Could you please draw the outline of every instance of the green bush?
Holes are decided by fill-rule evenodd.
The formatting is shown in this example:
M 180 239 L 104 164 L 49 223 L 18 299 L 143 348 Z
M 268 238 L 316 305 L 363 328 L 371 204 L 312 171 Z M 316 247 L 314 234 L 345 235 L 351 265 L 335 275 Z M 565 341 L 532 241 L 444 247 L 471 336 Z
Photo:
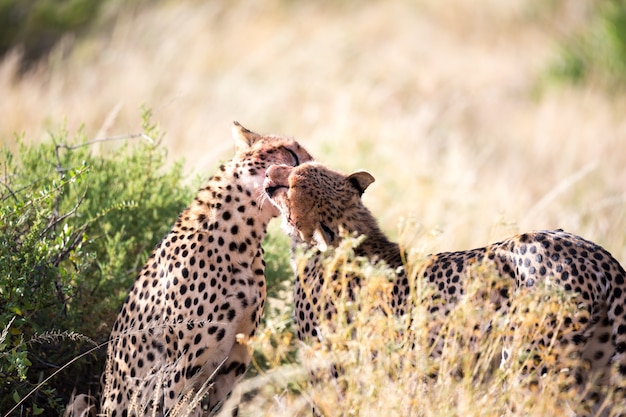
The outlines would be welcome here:
M 72 140 L 65 131 L 52 135 L 51 140 L 40 144 L 27 144 L 19 138 L 19 148 L 15 154 L 6 149 L 2 150 L 0 162 L 0 414 L 4 414 L 41 381 L 46 376 L 93 346 L 88 338 L 101 342 L 105 341 L 122 302 L 139 269 L 157 242 L 167 233 L 177 216 L 190 201 L 195 190 L 184 181 L 181 162 L 165 168 L 166 152 L 159 144 L 161 136 L 157 127 L 150 122 L 150 113 L 145 111 L 143 133 L 137 137 L 108 143 L 89 143 L 80 131 Z M 42 387 L 19 409 L 19 415 L 58 414 L 58 403 L 64 402 L 75 383 L 96 385 L 105 352 L 101 348 Z
M 595 3 L 590 23 L 583 31 L 575 34 L 565 41 L 558 58 L 549 71 L 550 78 L 575 83 L 593 81 L 605 84 L 610 88 L 623 88 L 626 83 L 626 0 L 603 0 Z
M 26 66 L 47 53 L 62 36 L 69 33 L 75 33 L 84 28 L 95 19 L 103 2 L 98 0 L 6 0 L 0 2 L 0 55 L 4 54 L 13 47 L 21 47 L 23 54 L 24 62 Z
M 100 30 L 108 30 L 117 18 L 126 14 L 133 14 L 144 7 L 148 7 L 154 4 L 154 0 L 138 0 L 122 1 L 100 0 L 0 0 L 0 57 L 13 49 L 19 49 L 22 55 L 21 70 L 26 71 L 39 60 L 46 57 L 59 41 L 65 37 L 72 39 L 84 37 Z
M 51 136 L 50 141 L 38 144 L 28 144 L 19 137 L 17 152 L 0 149 L 0 415 L 4 415 L 33 390 L 37 390 L 12 415 L 57 415 L 66 404 L 74 386 L 80 386 L 80 393 L 94 393 L 99 387 L 99 378 L 106 353 L 103 345 L 127 292 L 150 253 L 160 239 L 166 235 L 178 215 L 189 203 L 197 188 L 184 179 L 181 161 L 166 168 L 166 151 L 160 146 L 161 132 L 150 120 L 150 111 L 144 111 L 142 133 L 117 140 L 90 141 L 80 132 L 71 139 L 65 129 Z M 279 317 L 281 334 L 291 329 L 291 303 L 282 301 L 291 297 L 287 292 L 292 276 L 289 260 L 289 239 L 275 227 L 265 242 L 268 297 L 267 317 L 272 321 L 272 333 Z M 256 351 L 256 362 L 266 368 L 269 364 L 260 349 Z M 59 368 L 59 374 L 41 384 Z M 289 345 L 289 353 L 293 356 L 293 346 Z

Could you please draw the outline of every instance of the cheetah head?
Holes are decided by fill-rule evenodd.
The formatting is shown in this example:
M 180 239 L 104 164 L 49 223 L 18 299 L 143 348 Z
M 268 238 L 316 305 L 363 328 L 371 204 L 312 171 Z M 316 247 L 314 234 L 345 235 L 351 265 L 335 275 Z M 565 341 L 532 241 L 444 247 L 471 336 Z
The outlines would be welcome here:
M 235 144 L 236 154 L 233 160 L 236 166 L 236 174 L 240 184 L 247 189 L 255 192 L 258 199 L 266 198 L 263 192 L 263 183 L 266 171 L 269 166 L 277 164 L 285 164 L 289 166 L 296 166 L 304 162 L 312 160 L 311 156 L 296 140 L 276 135 L 262 135 L 249 130 L 235 121 L 233 125 L 233 137 Z
M 287 233 L 297 240 L 317 247 L 323 251 L 329 246 L 336 246 L 343 230 L 350 232 L 349 224 L 354 222 L 355 216 L 362 207 L 361 196 L 367 187 L 374 181 L 374 177 L 366 171 L 358 171 L 348 175 L 330 169 L 316 162 L 307 162 L 298 166 L 276 165 L 267 169 L 264 185 L 265 192 L 269 199 L 282 213 L 284 226 Z

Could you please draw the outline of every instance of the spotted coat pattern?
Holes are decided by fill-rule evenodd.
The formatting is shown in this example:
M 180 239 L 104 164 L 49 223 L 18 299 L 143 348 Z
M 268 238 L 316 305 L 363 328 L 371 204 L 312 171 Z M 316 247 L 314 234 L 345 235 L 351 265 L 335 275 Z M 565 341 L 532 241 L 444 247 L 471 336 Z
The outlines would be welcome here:
M 532 289 L 543 280 L 548 280 L 575 295 L 578 312 L 563 321 L 577 330 L 566 333 L 560 340 L 561 345 L 568 346 L 590 365 L 591 372 L 597 372 L 598 382 L 623 387 L 626 374 L 626 273 L 618 261 L 607 251 L 595 243 L 561 230 L 528 232 L 478 249 L 441 253 L 429 256 L 423 268 L 423 279 L 435 286 L 437 302 L 432 304 L 431 313 L 447 314 L 464 292 L 471 266 L 481 262 L 492 262 L 501 277 L 510 277 L 512 285 L 495 294 L 491 299 L 507 313 L 511 297 L 517 289 Z M 331 246 L 336 247 L 344 233 L 364 235 L 365 239 L 356 250 L 357 254 L 367 257 L 373 263 L 383 261 L 398 271 L 393 288 L 393 307 L 400 316 L 408 311 L 407 301 L 411 286 L 404 271 L 399 247 L 381 232 L 374 218 L 361 201 L 361 195 L 374 180 L 370 174 L 360 171 L 347 176 L 313 161 L 296 167 L 274 166 L 268 170 L 264 187 L 267 195 L 282 213 L 284 227 L 295 243 L 323 250 Z M 308 341 L 319 339 L 319 319 L 332 319 L 335 312 L 331 299 L 322 294 L 323 281 L 334 278 L 324 276 L 320 256 L 314 256 L 295 279 L 295 318 L 299 338 Z M 542 337 L 532 343 L 547 345 L 555 334 L 549 328 Z M 575 375 L 579 384 L 585 381 L 586 375 Z M 353 285 L 359 285 L 357 276 Z
M 250 359 L 245 342 L 247 337 L 254 335 L 262 316 L 266 294 L 262 243 L 269 220 L 279 214 L 275 207 L 263 200 L 262 185 L 266 169 L 272 164 L 286 164 L 293 166 L 311 159 L 310 155 L 294 140 L 277 136 L 263 136 L 247 130 L 235 122 L 233 130 L 237 153 L 232 160 L 224 164 L 200 191 L 189 207 L 183 211 L 167 236 L 157 245 L 133 285 L 112 329 L 103 381 L 101 414 L 113 417 L 137 415 L 167 415 L 182 397 L 204 388 L 209 414 L 217 412 L 249 365 Z M 199 415 L 202 411 L 198 405 L 190 415 Z

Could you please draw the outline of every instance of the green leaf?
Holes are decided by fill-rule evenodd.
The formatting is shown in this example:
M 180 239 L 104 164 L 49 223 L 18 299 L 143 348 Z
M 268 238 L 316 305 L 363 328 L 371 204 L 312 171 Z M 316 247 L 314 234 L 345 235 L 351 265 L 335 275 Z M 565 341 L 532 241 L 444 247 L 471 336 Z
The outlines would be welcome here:
M 44 409 L 39 407 L 38 407 L 36 403 L 33 403 L 33 415 L 39 415 L 43 413 Z
M 9 311 L 15 314 L 20 316 L 22 315 L 22 311 L 20 307 L 16 306 L 13 306 L 9 308 Z

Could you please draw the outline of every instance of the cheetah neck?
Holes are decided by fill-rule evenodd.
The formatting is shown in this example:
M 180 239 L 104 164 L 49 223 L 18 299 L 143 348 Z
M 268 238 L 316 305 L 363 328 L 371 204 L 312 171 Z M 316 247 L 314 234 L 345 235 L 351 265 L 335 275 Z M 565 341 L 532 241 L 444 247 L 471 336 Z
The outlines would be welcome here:
M 383 261 L 390 267 L 395 269 L 403 265 L 399 246 L 397 243 L 389 241 L 387 237 L 381 232 L 380 236 L 375 234 L 366 237 L 362 244 L 357 249 L 357 253 L 368 258 L 372 263 Z
M 262 187 L 264 172 L 260 172 L 253 176 L 243 174 L 237 169 L 239 165 L 232 163 L 220 167 L 221 172 L 212 177 L 198 193 L 195 199 L 188 209 L 183 212 L 179 220 L 181 227 L 186 227 L 192 230 L 201 230 L 211 232 L 225 233 L 235 240 L 243 240 L 252 237 L 260 240 L 264 238 L 269 221 L 278 215 L 277 210 L 263 198 Z M 240 230 L 245 228 L 245 234 Z M 234 225 L 238 229 L 233 229 Z
M 365 235 L 365 239 L 355 251 L 358 255 L 367 257 L 372 263 L 383 261 L 391 268 L 397 268 L 403 265 L 399 245 L 389 240 L 379 227 L 376 220 L 366 207 L 361 207 L 356 217 L 358 220 L 353 230 L 347 230 L 351 233 L 355 233 L 358 235 Z

